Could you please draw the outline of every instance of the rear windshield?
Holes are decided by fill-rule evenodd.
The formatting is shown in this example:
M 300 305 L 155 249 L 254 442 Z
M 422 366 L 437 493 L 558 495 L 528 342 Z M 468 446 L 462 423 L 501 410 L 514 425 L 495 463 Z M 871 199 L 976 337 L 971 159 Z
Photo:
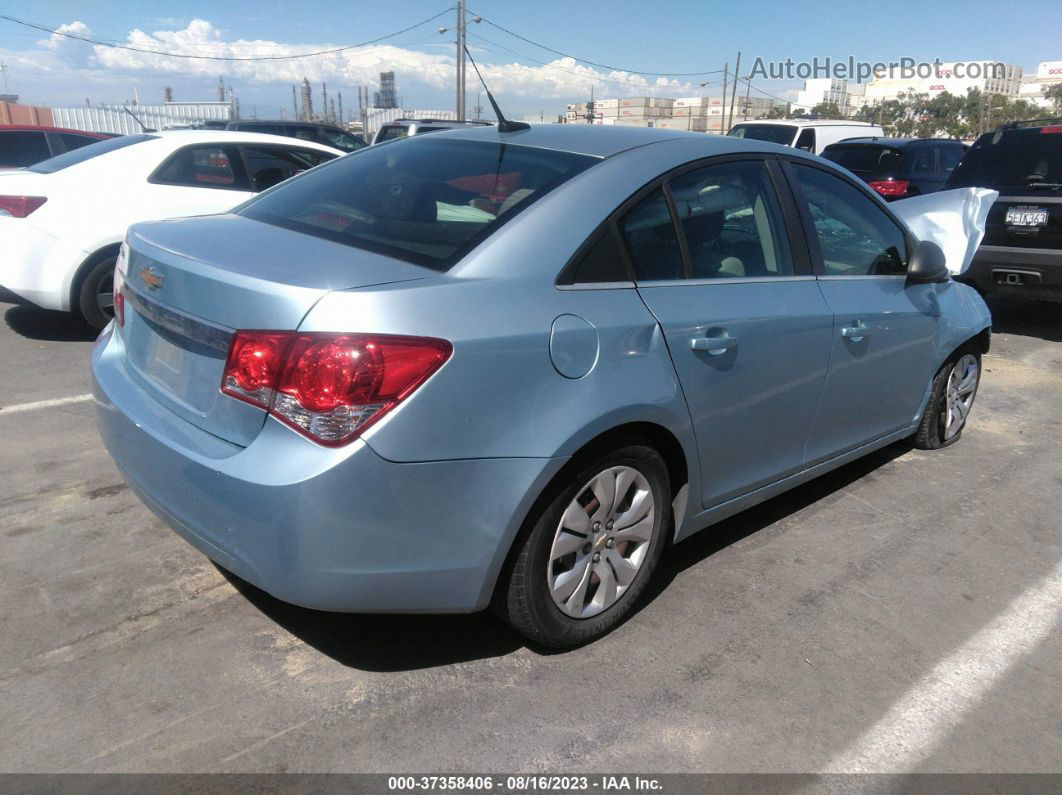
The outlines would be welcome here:
M 770 142 L 783 145 L 791 145 L 798 127 L 791 125 L 747 124 L 736 125 L 729 133 L 729 136 Z
M 999 190 L 1057 191 L 1062 188 L 1062 133 L 1043 133 L 1037 128 L 1004 131 L 997 143 L 993 143 L 994 133 L 987 134 L 978 139 L 953 171 L 948 187 L 982 187 Z
M 879 173 L 893 170 L 898 165 L 902 155 L 901 149 L 879 145 L 833 145 L 828 147 L 823 151 L 822 156 L 846 168 L 855 173 Z
M 384 147 L 371 147 L 310 172 L 247 203 L 238 212 L 242 216 L 356 247 L 384 254 L 438 270 L 445 270 L 526 206 L 598 161 L 595 157 L 492 142 L 448 140 L 427 136 L 410 138 Z
M 385 126 L 378 132 L 376 139 L 377 143 L 406 136 L 408 131 L 406 127 L 399 125 Z
M 28 170 L 40 173 L 53 173 L 88 160 L 100 155 L 132 145 L 156 138 L 157 136 L 143 134 L 122 136 L 100 141 L 65 153 L 33 165 Z

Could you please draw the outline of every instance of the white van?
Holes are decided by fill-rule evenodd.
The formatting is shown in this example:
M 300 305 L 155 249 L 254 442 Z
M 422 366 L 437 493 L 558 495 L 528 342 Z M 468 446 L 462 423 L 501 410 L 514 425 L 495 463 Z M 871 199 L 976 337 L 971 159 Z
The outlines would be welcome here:
M 742 122 L 734 125 L 729 132 L 730 136 L 768 141 L 818 154 L 828 145 L 847 139 L 857 137 L 884 137 L 884 131 L 880 126 L 864 122 L 841 120 L 796 120 L 762 120 Z

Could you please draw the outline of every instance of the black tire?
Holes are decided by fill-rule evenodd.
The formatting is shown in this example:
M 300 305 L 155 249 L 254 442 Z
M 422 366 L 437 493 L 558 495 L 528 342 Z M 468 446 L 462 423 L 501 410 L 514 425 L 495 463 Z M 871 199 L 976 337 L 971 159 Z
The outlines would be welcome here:
M 113 317 L 113 298 L 109 307 L 101 304 L 101 295 L 110 295 L 113 283 L 113 277 L 117 253 L 105 256 L 89 267 L 79 284 L 77 299 L 77 310 L 86 323 L 98 331 L 103 329 Z
M 968 417 L 968 413 L 962 418 L 957 430 L 953 430 L 949 436 L 946 428 L 949 382 L 957 366 L 968 356 L 972 356 L 976 362 L 977 376 L 968 405 L 972 406 L 979 384 L 981 369 L 981 354 L 976 348 L 967 346 L 959 350 L 948 359 L 935 376 L 932 383 L 931 394 L 918 428 L 913 438 L 914 446 L 919 449 L 928 450 L 940 449 L 952 445 L 960 439 Z
M 518 541 L 508 570 L 500 581 L 494 604 L 494 609 L 518 631 L 542 645 L 557 648 L 574 647 L 596 640 L 616 627 L 629 615 L 656 568 L 668 539 L 671 526 L 671 494 L 667 466 L 657 450 L 634 441 L 608 450 L 592 452 L 571 463 L 553 486 L 552 497 L 546 496 L 525 526 L 530 528 Z M 637 573 L 612 605 L 593 617 L 576 619 L 561 611 L 551 595 L 548 579 L 551 565 L 550 554 L 562 517 L 572 501 L 586 493 L 587 485 L 599 474 L 619 466 L 631 467 L 645 478 L 653 497 L 652 536 Z M 617 553 L 624 546 L 622 541 L 614 545 Z M 591 583 L 596 574 L 588 574 Z

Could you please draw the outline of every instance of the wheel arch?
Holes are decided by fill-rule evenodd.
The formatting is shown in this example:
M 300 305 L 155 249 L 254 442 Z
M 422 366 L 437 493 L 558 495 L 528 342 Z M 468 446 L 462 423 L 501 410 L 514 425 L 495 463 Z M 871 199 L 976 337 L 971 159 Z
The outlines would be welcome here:
M 122 239 L 102 244 L 94 247 L 94 251 L 85 258 L 76 269 L 72 278 L 68 293 L 71 310 L 75 312 L 79 304 L 79 295 L 81 287 L 87 275 L 94 266 L 106 258 L 117 255 L 121 247 Z
M 624 444 L 639 443 L 647 444 L 660 453 L 667 467 L 673 503 L 689 481 L 691 470 L 697 477 L 697 471 L 691 467 L 687 451 L 678 437 L 672 430 L 657 422 L 638 420 L 612 426 L 582 443 L 568 458 L 567 462 L 545 483 L 521 518 L 517 531 L 510 538 L 501 563 L 490 578 L 489 589 L 492 602 L 505 592 L 507 578 L 522 541 L 531 530 L 534 520 L 555 496 L 567 476 L 589 456 Z M 674 524 L 670 531 L 670 542 L 675 538 Z M 673 517 L 673 522 L 680 522 L 685 517 Z M 696 466 L 696 458 L 691 462 Z

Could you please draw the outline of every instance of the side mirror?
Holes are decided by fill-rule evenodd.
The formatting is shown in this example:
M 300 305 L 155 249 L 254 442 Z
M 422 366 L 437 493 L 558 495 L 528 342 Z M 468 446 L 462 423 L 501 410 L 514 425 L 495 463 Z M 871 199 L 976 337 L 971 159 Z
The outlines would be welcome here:
M 950 278 L 950 273 L 947 268 L 945 254 L 937 244 L 929 241 L 920 241 L 917 245 L 909 263 L 907 273 L 907 283 L 915 284 L 947 282 Z

